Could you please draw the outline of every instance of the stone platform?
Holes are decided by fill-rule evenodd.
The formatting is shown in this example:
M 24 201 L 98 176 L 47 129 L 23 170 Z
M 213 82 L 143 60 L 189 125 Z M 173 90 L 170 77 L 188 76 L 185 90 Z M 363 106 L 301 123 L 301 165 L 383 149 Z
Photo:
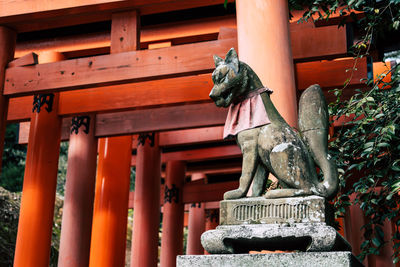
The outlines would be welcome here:
M 330 225 L 333 221 L 333 211 L 329 204 L 324 198 L 317 196 L 308 196 L 306 197 L 299 197 L 275 199 L 266 199 L 261 197 L 232 200 L 225 200 L 220 202 L 220 225 L 215 229 L 203 233 L 201 240 L 203 246 L 207 252 L 215 255 L 178 256 L 176 265 L 181 267 L 204 266 L 303 266 L 309 267 L 334 266 L 363 266 L 352 254 L 350 244 Z M 239 254 L 251 251 L 263 251 L 261 250 L 277 251 L 294 251 L 290 253 L 250 254 Z
M 272 266 L 281 267 L 323 267 L 327 266 L 344 267 L 362 267 L 363 265 L 349 252 L 307 252 L 303 253 L 284 253 L 262 254 L 243 254 L 221 255 L 199 255 L 177 256 L 177 266 L 180 267 L 206 266 L 219 267 L 249 267 L 247 266 L 258 267 Z
M 328 226 L 324 223 L 316 223 L 310 224 L 299 223 L 295 224 L 260 224 L 238 225 L 219 225 L 216 229 L 205 232 L 201 237 L 202 244 L 205 250 L 211 254 L 221 254 L 246 253 L 252 250 L 258 251 L 265 250 L 294 250 L 311 252 L 320 251 L 351 251 L 351 247 L 347 241 L 332 227 Z

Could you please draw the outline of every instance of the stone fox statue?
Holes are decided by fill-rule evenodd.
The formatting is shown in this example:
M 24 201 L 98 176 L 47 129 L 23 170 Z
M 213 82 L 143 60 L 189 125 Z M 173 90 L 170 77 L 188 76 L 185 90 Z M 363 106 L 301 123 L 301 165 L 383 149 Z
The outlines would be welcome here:
M 235 136 L 243 155 L 242 172 L 239 183 L 239 188 L 225 193 L 224 199 L 236 199 L 245 197 L 253 181 L 252 196 L 261 196 L 266 189 L 267 180 L 270 173 L 277 178 L 282 189 L 269 190 L 263 197 L 268 198 L 279 198 L 310 195 L 314 194 L 330 199 L 336 195 L 338 188 L 338 176 L 336 167 L 327 152 L 328 126 L 328 114 L 326 102 L 320 87 L 312 84 L 302 95 L 299 104 L 299 133 L 290 127 L 277 111 L 270 99 L 271 90 L 264 87 L 255 72 L 246 64 L 238 60 L 237 52 L 232 48 L 227 54 L 225 60 L 217 56 L 213 56 L 216 68 L 211 76 L 214 83 L 210 96 L 218 107 L 230 107 L 224 131 L 224 137 Z M 315 164 L 319 166 L 323 173 L 323 181 L 318 180 Z

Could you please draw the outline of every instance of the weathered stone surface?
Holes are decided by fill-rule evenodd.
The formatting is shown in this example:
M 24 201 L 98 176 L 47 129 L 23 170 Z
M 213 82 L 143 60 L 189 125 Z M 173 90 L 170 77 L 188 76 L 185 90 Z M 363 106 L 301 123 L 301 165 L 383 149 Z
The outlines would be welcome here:
M 306 253 L 285 253 L 263 254 L 246 254 L 224 255 L 200 255 L 178 256 L 177 259 L 177 266 L 180 267 L 206 266 L 219 267 L 246 267 L 250 266 L 255 267 L 275 266 L 306 267 L 323 267 L 327 266 L 342 267 L 355 267 L 364 266 L 349 252 L 308 252 Z
M 238 225 L 219 225 L 216 229 L 205 232 L 201 237 L 201 242 L 206 251 L 212 254 L 246 253 L 252 250 L 297 250 L 310 252 L 321 251 L 351 251 L 351 247 L 348 243 L 334 228 L 323 223 L 315 223 L 311 224 L 299 223 L 294 224 L 260 224 Z
M 306 197 L 298 197 L 274 199 L 266 199 L 262 197 L 245 198 L 233 200 L 225 200 L 220 202 L 220 225 L 258 224 L 289 223 L 289 224 L 298 223 L 325 223 L 329 224 L 329 220 L 332 215 L 332 211 L 324 198 L 317 196 L 308 196 Z

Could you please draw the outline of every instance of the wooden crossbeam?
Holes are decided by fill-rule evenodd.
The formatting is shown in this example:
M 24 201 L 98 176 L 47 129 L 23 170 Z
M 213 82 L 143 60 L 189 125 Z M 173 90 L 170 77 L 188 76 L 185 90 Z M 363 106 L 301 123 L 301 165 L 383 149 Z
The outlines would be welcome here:
M 183 188 L 183 195 L 182 200 L 184 204 L 197 203 L 201 202 L 205 204 L 205 209 L 215 209 L 220 207 L 217 201 L 223 200 L 223 194 L 227 191 L 232 190 L 237 188 L 239 184 L 238 181 L 233 181 L 231 182 L 225 182 L 209 184 L 189 183 L 185 184 Z M 129 195 L 129 201 L 128 208 L 131 209 L 133 208 L 134 198 L 135 192 L 131 191 Z M 160 206 L 164 205 L 164 194 L 163 188 L 161 188 L 160 197 Z M 185 210 L 187 210 L 186 207 L 185 205 Z
M 294 23 L 290 24 L 291 45 L 293 58 L 296 62 L 316 60 L 319 59 L 329 59 L 347 56 L 348 49 L 352 44 L 353 40 L 348 32 L 352 30 L 351 28 L 346 25 L 340 28 L 336 26 L 331 26 L 316 28 L 309 25 L 313 23 L 305 23 L 301 24 Z M 220 36 L 237 37 L 236 29 L 231 29 L 231 31 L 220 32 Z
M 218 108 L 212 103 L 204 103 L 202 104 L 197 104 L 168 107 L 163 107 L 146 110 L 137 110 L 104 114 L 97 114 L 96 119 L 96 136 L 101 137 L 132 134 L 144 132 L 163 131 L 194 128 L 216 126 L 222 126 L 225 122 L 228 109 Z M 71 122 L 71 117 L 63 118 L 62 129 L 62 140 L 68 140 Z M 20 130 L 19 143 L 27 143 L 29 132 L 29 122 L 25 122 Z
M 325 15 L 326 13 L 321 9 L 312 16 L 313 17 L 309 19 L 309 21 L 313 21 L 313 25 L 316 27 L 321 27 L 333 25 L 337 26 L 338 24 L 342 24 L 354 22 L 354 17 L 350 15 L 350 11 L 354 15 L 359 19 L 365 16 L 364 12 L 360 11 L 353 10 L 349 11 L 347 9 L 347 5 L 336 10 L 336 12 L 330 14 L 328 19 L 320 19 L 319 21 L 320 14 Z M 302 18 L 305 11 L 306 10 L 291 10 L 291 13 L 292 17 L 291 22 L 296 23 Z
M 168 131 L 160 133 L 159 138 L 159 145 L 163 147 L 182 145 L 188 145 L 205 143 L 212 142 L 217 142 L 223 140 L 223 126 L 216 126 L 214 127 L 208 127 L 192 129 L 180 130 L 172 131 Z
M 218 201 L 202 202 L 202 204 L 204 204 L 206 210 L 209 209 L 219 209 L 220 207 L 220 202 L 222 199 Z M 188 227 L 188 218 L 186 218 L 188 214 L 191 204 L 192 203 L 189 203 L 185 204 L 185 217 L 184 226 Z M 199 202 L 201 202 L 200 200 Z
M 210 167 L 206 168 L 201 168 L 201 170 L 193 170 L 193 171 L 188 168 L 186 173 L 189 175 L 194 173 L 198 173 L 200 171 L 205 174 L 207 175 L 212 174 L 210 175 L 227 174 L 234 174 L 241 173 L 242 169 L 242 166 L 238 164 L 237 166 L 227 167 L 216 165 L 215 167 L 211 168 Z
M 58 114 L 62 116 L 70 116 L 76 114 L 88 113 L 93 112 L 99 113 L 120 111 L 135 108 L 142 108 L 176 104 L 183 103 L 193 103 L 205 101 L 210 101 L 208 96 L 212 83 L 210 74 L 202 74 L 200 75 L 190 76 L 143 82 L 109 86 L 80 90 L 60 92 L 60 102 Z M 10 99 L 8 117 L 8 121 L 23 121 L 29 119 L 31 115 L 33 96 L 24 96 Z
M 32 52 L 30 52 L 25 55 L 18 58 L 8 63 L 7 67 L 20 67 L 25 66 L 38 64 L 38 55 Z
M 203 173 L 207 175 L 233 174 L 236 174 L 241 173 L 242 167 L 242 162 L 241 158 L 234 160 L 217 161 L 213 160 L 209 161 L 195 162 L 187 164 L 187 170 L 186 172 L 189 176 L 189 174 L 198 173 Z
M 349 85 L 354 86 L 365 86 L 365 82 L 361 80 L 368 77 L 367 64 L 367 57 L 355 60 L 352 58 L 341 59 L 329 61 L 324 61 L 308 62 L 295 64 L 296 78 L 296 85 L 299 90 L 303 90 L 312 84 L 317 84 L 326 89 L 337 88 L 341 88 L 348 79 L 349 81 Z M 354 66 L 358 67 L 354 70 L 353 70 Z
M 96 136 L 102 137 L 106 136 L 130 134 L 143 132 L 162 131 L 195 128 L 201 127 L 220 126 L 224 124 L 226 119 L 227 109 L 217 108 L 214 103 L 205 103 L 203 104 L 197 104 L 169 107 L 154 108 L 147 110 L 138 110 L 114 113 L 102 114 L 97 114 L 96 129 Z
M 42 64 L 31 67 L 16 67 L 7 69 L 4 95 L 19 95 L 37 93 L 49 90 L 53 91 L 68 90 L 80 88 L 88 88 L 102 85 L 124 83 L 149 79 L 157 79 L 170 76 L 178 76 L 190 73 L 204 73 L 212 69 L 212 60 L 207 58 L 208 54 L 216 54 L 221 55 L 232 46 L 236 46 L 236 39 L 212 41 L 204 43 L 184 45 L 154 50 L 139 51 L 64 61 L 53 64 Z M 325 53 L 329 56 L 346 54 L 347 49 L 346 36 L 343 28 L 338 30 L 334 27 L 316 28 L 307 28 L 300 31 L 292 30 L 299 33 L 296 36 L 299 41 L 295 41 L 292 49 L 295 55 L 300 59 L 320 57 Z M 325 37 L 334 35 L 335 32 L 339 36 L 338 41 L 331 41 Z M 333 45 L 327 45 L 326 40 L 330 41 Z M 312 43 L 317 49 L 309 48 Z M 311 32 L 307 34 L 303 36 L 303 32 Z M 206 53 L 210 49 L 214 50 L 210 53 Z M 317 51 L 317 53 L 311 53 L 307 51 Z M 306 49 L 301 44 L 306 43 Z M 203 60 L 197 55 L 201 55 Z
M 199 75 L 128 84 L 102 87 L 89 89 L 63 92 L 60 95 L 60 100 L 59 115 L 64 116 L 70 116 L 76 114 L 94 112 L 112 112 L 136 108 L 142 108 L 155 107 L 163 105 L 173 105 L 183 103 L 194 103 L 204 101 L 209 101 L 208 95 L 212 84 L 210 74 Z M 365 58 L 358 61 L 357 70 L 353 73 L 345 70 L 351 69 L 354 64 L 353 59 L 327 61 L 319 62 L 296 63 L 295 66 L 297 74 L 296 77 L 297 87 L 302 90 L 315 83 L 319 83 L 324 88 L 340 88 L 347 79 L 351 76 L 350 85 L 353 87 L 365 85 L 359 80 L 367 77 L 367 62 Z M 8 121 L 22 121 L 30 119 L 32 104 L 32 96 L 11 98 L 9 106 Z M 148 97 L 149 92 L 151 92 L 152 97 Z
M 7 68 L 5 78 L 4 95 L 12 96 L 25 95 L 44 92 L 55 92 L 65 90 L 88 88 L 92 87 L 126 83 L 189 75 L 211 72 L 214 67 L 212 56 L 215 54 L 222 56 L 235 44 L 235 40 L 227 39 L 193 44 L 189 44 L 159 49 L 136 51 L 62 61 L 54 63 L 40 64 L 32 66 Z
M 196 161 L 219 159 L 232 158 L 240 157 L 242 154 L 239 147 L 236 145 L 229 145 L 225 146 L 220 146 L 208 148 L 202 148 L 191 150 L 186 150 L 174 152 L 162 153 L 162 161 L 165 162 L 172 160 Z
M 308 27 L 301 27 L 302 25 L 295 27 L 290 27 L 292 50 L 293 58 L 298 61 L 307 61 L 319 59 L 323 59 L 336 58 L 346 56 L 348 49 L 352 44 L 353 40 L 349 36 L 347 32 L 351 30 L 347 25 L 339 28 L 336 26 L 330 26 L 318 28 Z
M 161 42 L 166 40 L 171 41 L 175 44 L 194 42 L 199 39 L 206 40 L 207 36 L 215 40 L 221 27 L 227 27 L 236 28 L 236 18 L 233 16 L 224 16 L 202 19 L 192 20 L 181 22 L 147 26 L 142 27 L 140 33 L 141 48 L 147 47 L 149 43 Z M 32 51 L 39 53 L 43 51 L 52 50 L 62 52 L 68 57 L 75 57 L 108 53 L 110 46 L 110 31 L 105 32 L 99 32 L 54 38 L 48 38 L 36 40 L 31 40 L 23 42 L 18 42 L 16 46 L 15 57 L 20 57 Z
M 58 0 L 47 1 L 37 0 L 31 0 L 27 1 L 21 0 L 16 0 L 12 1 L 4 1 L 0 2 L 0 24 L 13 27 L 19 32 L 25 32 L 56 28 L 110 20 L 112 13 L 134 9 L 139 10 L 140 14 L 145 15 L 194 8 L 220 4 L 224 4 L 224 0 L 198 0 L 194 1 L 178 0 L 137 0 L 133 1 L 127 0 L 72 0 L 68 1 Z M 233 3 L 233 0 L 228 1 Z
M 347 34 L 348 29 L 347 25 L 340 28 L 336 26 L 330 26 L 318 28 L 310 27 L 311 23 L 291 23 L 290 28 L 293 59 L 302 61 L 313 59 L 339 57 L 346 55 L 349 43 L 353 41 Z M 231 28 L 235 32 L 231 37 L 236 37 L 236 19 L 232 16 L 227 16 L 223 17 L 219 17 L 168 24 L 164 24 L 148 27 L 144 27 L 141 32 L 141 47 L 147 47 L 148 44 L 154 42 L 170 41 L 174 44 L 193 42 L 200 40 L 205 40 L 216 39 L 221 27 Z M 25 42 L 17 44 L 15 56 L 18 57 L 32 51 L 39 52 L 49 50 L 55 50 L 63 53 L 68 57 L 77 57 L 109 52 L 110 42 L 110 32 L 101 32 L 91 34 L 79 35 Z
M 203 144 L 221 142 L 223 139 L 223 126 L 215 126 L 213 127 L 206 127 L 190 129 L 176 130 L 160 132 L 159 135 L 159 146 L 161 147 L 182 146 Z M 133 135 L 132 149 L 137 149 L 139 135 Z
M 189 183 L 184 185 L 183 192 L 183 202 L 186 203 L 207 202 L 214 201 L 218 201 L 223 200 L 223 195 L 226 191 L 236 189 L 239 185 L 238 181 L 234 181 L 230 182 L 219 183 L 207 184 L 191 184 Z
M 221 146 L 201 148 L 198 149 L 184 150 L 174 152 L 170 152 L 162 153 L 161 159 L 163 163 L 165 163 L 172 160 L 187 161 L 187 162 L 198 161 L 213 160 L 231 158 L 237 158 L 242 156 L 240 148 L 236 145 L 224 145 L 226 146 Z M 136 156 L 132 156 L 131 166 L 136 166 Z
M 222 141 L 223 126 L 216 126 L 214 127 L 206 127 L 200 128 L 179 130 L 160 132 L 159 135 L 159 145 L 162 147 L 181 146 L 186 145 L 203 144 L 213 142 L 218 142 Z M 19 125 L 19 131 L 18 144 L 27 144 L 29 134 L 30 122 L 20 122 Z M 71 118 L 65 118 L 63 121 L 61 141 L 67 141 L 70 137 L 69 133 L 69 129 L 71 121 Z M 136 149 L 137 145 L 137 142 L 133 141 L 133 149 Z M 133 139 L 137 141 L 137 137 Z
M 47 17 L 51 16 L 50 12 L 53 12 L 53 15 L 60 15 L 68 13 L 78 13 L 84 10 L 98 11 L 102 8 L 112 8 L 119 4 L 121 5 L 128 1 L 120 0 L 76 0 L 64 1 L 60 0 L 46 1 L 45 2 L 32 0 L 28 1 L 20 0 L 16 0 L 12 1 L 0 1 L 0 22 L 3 23 L 25 19 L 29 16 L 34 16 L 32 15 Z

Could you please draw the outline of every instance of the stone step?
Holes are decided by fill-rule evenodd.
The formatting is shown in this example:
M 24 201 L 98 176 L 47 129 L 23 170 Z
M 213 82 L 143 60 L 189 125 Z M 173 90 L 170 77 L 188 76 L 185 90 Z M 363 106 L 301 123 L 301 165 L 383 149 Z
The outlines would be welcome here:
M 190 267 L 197 266 L 208 267 L 206 266 L 215 267 L 246 267 L 250 266 L 255 267 L 263 267 L 268 266 L 281 267 L 322 267 L 326 266 L 345 267 L 363 267 L 362 263 L 349 252 L 305 252 L 301 253 L 282 253 L 260 254 L 243 254 L 221 255 L 197 255 L 177 256 L 177 267 Z

